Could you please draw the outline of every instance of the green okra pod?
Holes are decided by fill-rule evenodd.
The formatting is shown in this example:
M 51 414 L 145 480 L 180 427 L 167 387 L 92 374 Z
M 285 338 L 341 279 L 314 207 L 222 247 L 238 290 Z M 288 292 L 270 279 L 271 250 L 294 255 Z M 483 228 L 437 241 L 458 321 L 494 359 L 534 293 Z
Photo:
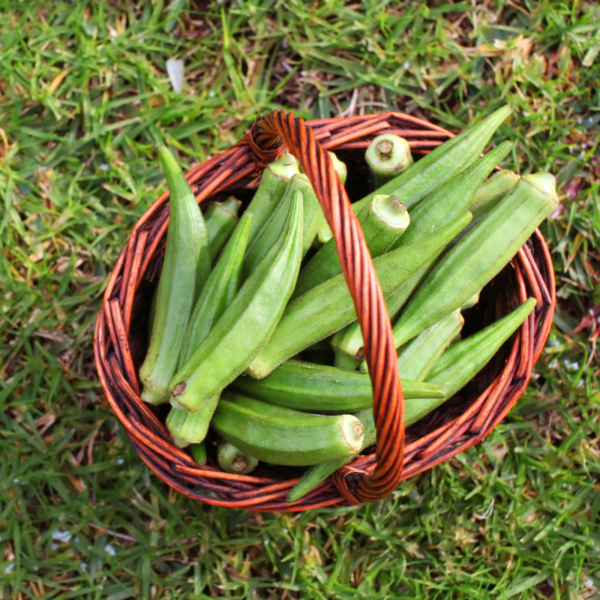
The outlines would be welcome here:
M 302 411 L 322 413 L 352 412 L 373 405 L 372 386 L 369 376 L 363 373 L 346 371 L 328 366 L 296 360 L 288 360 L 275 369 L 265 378 L 258 380 L 245 376 L 237 378 L 231 385 L 233 389 L 245 395 L 273 404 Z M 437 387 L 403 378 L 402 384 L 405 400 L 426 398 L 445 398 L 447 393 L 445 388 Z
M 512 146 L 511 142 L 505 142 L 463 170 L 429 193 L 411 210 L 411 224 L 405 234 L 398 238 L 392 246 L 393 249 L 417 242 L 467 212 L 474 197 L 486 178 L 496 165 L 509 151 Z M 385 300 L 391 321 L 395 319 L 409 297 L 430 270 L 436 257 L 428 261 L 404 284 Z M 344 353 L 356 359 L 362 359 L 364 355 L 362 332 L 358 323 L 353 323 L 333 337 L 331 344 L 336 354 Z
M 208 207 L 204 215 L 206 223 L 211 260 L 211 262 L 214 262 L 235 228 L 239 220 L 237 214 L 242 203 L 233 197 L 229 197 L 228 199 L 222 202 L 212 202 Z
M 319 220 L 318 212 L 322 210 L 318 200 L 308 178 L 303 174 L 293 176 L 279 205 L 263 228 L 260 234 L 248 248 L 244 261 L 243 272 L 245 278 L 253 271 L 275 242 L 283 229 L 291 201 L 296 194 L 300 193 L 303 201 L 302 248 L 302 257 L 308 251 L 316 234 Z
M 335 354 L 337 364 L 344 362 L 347 366 L 354 361 L 357 367 L 364 359 L 364 343 L 361 329 L 357 320 L 350 324 L 333 335 L 330 342 Z M 428 261 L 421 267 L 411 275 L 409 279 L 389 295 L 385 299 L 387 311 L 391 321 L 393 322 L 410 295 L 418 285 L 430 268 L 431 263 L 436 260 L 437 256 Z M 340 357 L 345 354 L 349 360 L 345 361 Z
M 425 381 L 445 386 L 448 390 L 448 399 L 466 385 L 487 364 L 500 348 L 521 325 L 534 309 L 536 305 L 536 299 L 530 298 L 506 316 L 477 333 L 456 343 L 446 350 L 428 375 Z
M 375 193 L 382 194 L 395 195 L 407 208 L 412 216 L 412 208 L 431 191 L 478 159 L 494 133 L 499 126 L 511 113 L 510 107 L 506 106 L 493 113 L 474 127 L 448 140 L 412 165 L 408 169 L 373 192 L 357 203 L 359 208 L 370 200 Z
M 174 157 L 165 147 L 159 147 L 158 155 L 165 171 L 170 195 L 170 216 L 164 260 L 157 291 L 156 309 L 148 351 L 139 373 L 143 386 L 142 399 L 153 404 L 168 402 L 168 383 L 176 369 L 180 350 L 187 325 L 194 305 L 210 272 L 211 266 L 207 232 L 204 220 L 192 191 Z
M 371 188 L 373 190 L 377 190 L 385 183 L 399 175 L 404 171 L 413 163 L 413 159 L 408 141 L 400 136 L 393 134 L 383 134 L 375 138 L 370 144 L 365 154 L 365 159 L 369 167 Z
M 152 333 L 156 311 L 156 305 L 158 294 L 158 285 L 153 294 L 151 302 L 149 311 L 148 330 L 148 336 L 150 337 Z
M 246 212 L 211 273 L 193 312 L 181 350 L 178 369 L 182 368 L 194 351 L 206 337 L 236 296 L 241 283 L 241 267 L 253 214 Z M 202 441 L 206 435 L 211 417 L 219 397 L 218 394 L 203 405 L 202 409 L 193 413 L 173 406 L 167 418 L 167 429 L 180 440 L 179 445 L 186 441 L 190 443 L 197 443 Z
M 180 354 L 178 369 L 182 368 L 198 345 L 202 342 L 233 300 L 241 285 L 241 270 L 247 241 L 253 217 L 251 213 L 245 212 L 236 229 L 210 275 L 191 316 Z
M 479 189 L 475 195 L 471 204 L 469 210 L 473 215 L 474 220 L 486 213 L 499 203 L 502 198 L 512 190 L 520 177 L 509 170 L 500 170 L 489 178 Z
M 175 407 L 197 412 L 246 368 L 267 343 L 280 319 L 295 284 L 301 259 L 302 221 L 302 197 L 298 192 L 290 205 L 286 224 L 279 238 L 258 266 L 244 283 L 237 295 L 207 336 L 169 383 L 172 403 Z
M 348 371 L 355 371 L 361 363 L 361 360 L 354 357 L 340 350 L 334 346 L 334 340 L 337 335 L 343 332 L 353 324 L 347 326 L 332 336 L 330 343 L 334 352 L 334 367 Z
M 410 222 L 410 218 L 406 209 L 394 196 L 376 195 L 371 201 L 358 215 L 365 240 L 373 258 L 381 255 L 388 251 L 392 245 L 407 229 Z M 297 298 L 330 278 L 340 274 L 342 270 L 335 241 L 332 239 L 315 254 L 305 267 L 301 269 L 292 299 Z
M 395 343 L 398 348 L 417 334 L 460 306 L 494 277 L 509 262 L 538 226 L 557 206 L 554 178 L 550 176 L 551 180 L 536 179 L 541 187 L 529 176 L 523 176 L 512 191 L 484 217 L 482 221 L 446 252 L 417 290 L 404 310 L 394 328 Z
M 376 443 L 376 432 L 372 409 L 368 408 L 353 413 L 360 421 L 364 427 L 364 437 L 361 449 L 352 456 L 322 463 L 309 467 L 295 486 L 291 489 L 286 498 L 287 502 L 294 502 L 304 497 L 318 485 L 338 469 L 349 462 L 361 451 Z M 405 426 L 408 427 L 440 406 L 446 400 L 438 398 L 432 399 L 423 398 L 405 403 Z
M 225 391 L 222 396 L 212 420 L 211 426 L 219 436 L 257 459 L 279 465 L 304 466 L 350 456 L 356 453 L 362 445 L 364 428 L 360 421 L 352 415 L 321 416 L 301 412 L 265 403 L 233 392 Z
M 280 364 L 316 342 L 329 336 L 357 318 L 352 298 L 343 275 L 341 274 L 328 280 L 289 303 L 269 342 L 250 364 L 247 371 L 252 376 L 260 380 Z M 373 262 L 384 296 L 391 293 L 403 283 L 424 263 L 431 257 L 438 255 L 446 245 L 471 219 L 470 212 L 424 240 L 377 257 Z
M 229 473 L 248 474 L 256 469 L 259 463 L 258 459 L 238 448 L 234 445 L 219 438 L 217 445 L 217 461 L 222 470 Z
M 260 183 L 246 211 L 253 213 L 253 221 L 249 236 L 248 247 L 252 245 L 269 219 L 277 208 L 284 195 L 291 178 L 299 172 L 299 164 L 295 157 L 289 152 L 284 152 L 277 161 L 272 162 L 264 169 Z
M 468 211 L 474 197 L 496 165 L 508 154 L 512 147 L 512 142 L 506 141 L 432 191 L 415 206 L 411 213 L 411 226 L 403 236 L 397 239 L 394 247 L 404 246 L 419 240 L 451 222 Z
M 206 445 L 204 440 L 200 443 L 196 444 L 192 444 L 190 448 L 191 450 L 192 456 L 195 462 L 200 466 L 205 466 L 207 461 L 206 450 Z
M 480 297 L 480 291 L 478 291 L 461 305 L 461 309 L 464 310 L 472 307 L 478 304 Z
M 398 367 L 403 387 L 407 378 L 417 381 L 423 381 L 454 338 L 460 331 L 464 323 L 461 313 L 457 310 L 425 330 L 400 349 L 398 353 Z
M 202 443 L 207 435 L 211 419 L 220 397 L 220 392 L 208 398 L 205 398 L 198 411 L 192 412 L 181 407 L 172 406 L 167 416 L 166 423 L 167 428 L 175 442 L 180 448 L 190 444 Z

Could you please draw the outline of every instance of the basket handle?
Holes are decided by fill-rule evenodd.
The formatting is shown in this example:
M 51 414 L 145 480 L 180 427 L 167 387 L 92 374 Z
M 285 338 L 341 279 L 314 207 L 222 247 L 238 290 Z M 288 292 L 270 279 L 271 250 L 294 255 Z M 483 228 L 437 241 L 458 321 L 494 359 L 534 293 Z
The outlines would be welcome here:
M 405 438 L 404 411 L 404 399 L 397 367 L 397 354 L 393 338 L 392 327 L 375 269 L 359 223 L 352 209 L 348 196 L 333 166 L 331 158 L 316 139 L 312 130 L 304 120 L 282 110 L 275 110 L 263 117 L 259 117 L 243 141 L 249 145 L 263 165 L 274 160 L 286 149 L 297 158 L 315 190 L 334 238 L 345 279 L 351 294 L 363 336 L 365 355 L 373 390 L 373 411 L 377 439 L 376 464 L 367 471 L 346 466 L 336 472 L 333 479 L 341 494 L 353 505 L 380 500 L 388 496 L 397 486 L 402 478 Z

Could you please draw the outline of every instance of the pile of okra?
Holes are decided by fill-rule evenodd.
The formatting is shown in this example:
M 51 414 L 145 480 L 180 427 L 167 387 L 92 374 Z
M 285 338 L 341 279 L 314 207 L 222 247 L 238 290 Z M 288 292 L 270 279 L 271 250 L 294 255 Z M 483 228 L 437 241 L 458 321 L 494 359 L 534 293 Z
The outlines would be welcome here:
M 241 203 L 233 197 L 210 204 L 203 215 L 178 164 L 166 147 L 158 150 L 170 193 L 170 220 L 163 266 L 150 311 L 150 343 L 140 374 L 144 402 L 171 405 L 166 424 L 175 445 L 188 448 L 199 465 L 215 460 L 223 471 L 248 474 L 260 463 L 308 468 L 287 497 L 290 502 L 299 500 L 339 467 L 376 442 L 372 410 L 372 389 L 364 358 L 363 339 L 332 236 L 317 197 L 296 159 L 288 152 L 266 167 L 251 202 L 238 218 Z M 536 307 L 531 298 L 509 314 L 473 335 L 461 337 L 464 311 L 478 302 L 480 290 L 501 271 L 557 204 L 554 176 L 543 172 L 521 176 L 495 168 L 512 148 L 508 140 L 481 156 L 495 131 L 511 112 L 506 107 L 414 162 L 406 139 L 389 134 L 376 137 L 365 152 L 372 192 L 352 205 L 369 248 L 392 324 L 405 402 L 406 426 L 424 417 L 461 389 L 483 368 Z M 329 363 L 313 362 L 317 345 L 330 344 Z M 338 177 L 345 184 L 347 167 L 330 152 Z

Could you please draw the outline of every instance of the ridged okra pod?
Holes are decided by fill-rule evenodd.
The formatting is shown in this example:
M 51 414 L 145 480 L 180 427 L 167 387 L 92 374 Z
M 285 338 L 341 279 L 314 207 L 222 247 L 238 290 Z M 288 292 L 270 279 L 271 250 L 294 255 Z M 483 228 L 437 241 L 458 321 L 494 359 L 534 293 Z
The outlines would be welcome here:
M 424 238 L 467 212 L 478 190 L 494 167 L 508 152 L 513 145 L 509 142 L 505 142 L 428 194 L 411 210 L 411 224 L 405 234 L 398 238 L 392 246 L 393 249 L 413 243 Z M 392 323 L 409 297 L 431 268 L 436 257 L 428 260 L 407 282 L 386 299 L 386 306 Z M 331 344 L 336 354 L 344 353 L 356 359 L 364 358 L 363 339 L 358 323 L 354 323 L 337 333 L 332 340 Z
M 506 316 L 475 334 L 458 342 L 445 351 L 428 375 L 425 381 L 445 386 L 448 390 L 448 399 L 466 385 L 491 359 L 500 348 L 521 325 L 536 306 L 536 299 L 530 298 Z
M 185 331 L 194 305 L 210 272 L 211 263 L 205 222 L 192 191 L 174 157 L 165 147 L 159 147 L 158 154 L 165 171 L 170 195 L 170 217 L 163 266 L 157 290 L 156 309 L 148 351 L 139 374 L 143 385 L 142 399 L 153 404 L 168 402 L 168 383 L 176 369 Z
M 473 215 L 474 220 L 486 213 L 499 203 L 502 198 L 512 190 L 520 177 L 509 170 L 501 170 L 490 177 L 479 189 L 475 195 L 471 204 L 469 210 Z
M 208 207 L 204 215 L 207 229 L 211 261 L 214 262 L 235 228 L 239 220 L 237 214 L 242 203 L 233 197 L 230 197 L 222 202 L 212 202 Z
M 406 209 L 395 197 L 384 195 L 375 195 L 367 206 L 357 215 L 368 247 L 373 258 L 381 255 L 388 251 L 394 242 L 405 232 L 409 225 L 410 218 Z M 331 239 L 326 245 L 322 247 L 301 271 L 292 298 L 297 298 L 311 289 L 342 272 L 341 265 L 334 239 Z
M 260 234 L 248 248 L 244 262 L 243 273 L 245 278 L 253 271 L 275 242 L 283 229 L 291 201 L 300 192 L 303 202 L 302 249 L 302 257 L 308 251 L 316 234 L 320 219 L 318 213 L 323 211 L 308 178 L 303 174 L 293 176 L 278 207 L 263 228 Z
M 478 159 L 494 133 L 499 126 L 511 113 L 510 107 L 506 106 L 493 113 L 474 127 L 445 142 L 413 164 L 408 169 L 367 196 L 358 203 L 361 209 L 360 203 L 366 204 L 375 193 L 393 195 L 397 196 L 412 214 L 412 208 L 431 191 Z
M 281 363 L 318 341 L 327 337 L 357 318 L 352 298 L 343 275 L 341 274 L 328 280 L 289 303 L 269 342 L 249 365 L 247 372 L 257 379 L 263 378 Z M 439 254 L 449 241 L 469 223 L 471 217 L 469 213 L 423 241 L 385 254 L 374 259 L 373 263 L 384 295 L 389 294 L 407 280 L 413 272 L 431 257 Z
M 398 351 L 398 367 L 403 387 L 405 383 L 405 378 L 417 381 L 424 381 L 426 377 L 437 361 L 461 329 L 464 323 L 464 319 L 459 311 L 453 311 L 449 315 L 422 332 Z
M 297 466 L 304 466 L 350 456 L 356 453 L 362 445 L 364 428 L 360 421 L 352 415 L 321 416 L 301 412 L 265 403 L 233 392 L 225 391 L 214 414 L 211 426 L 219 436 L 257 459 L 278 465 Z
M 508 196 L 485 216 L 481 222 L 445 253 L 417 290 L 394 327 L 395 341 L 397 348 L 449 313 L 455 310 L 493 278 L 509 262 L 538 226 L 557 206 L 554 177 L 541 183 L 546 187 L 539 187 L 530 176 L 523 176 Z
M 217 461 L 222 470 L 229 473 L 247 474 L 255 470 L 259 463 L 258 459 L 243 451 L 225 440 L 219 439 L 217 443 Z
M 359 409 L 372 406 L 373 401 L 371 380 L 368 375 L 357 372 L 350 372 L 324 365 L 289 359 L 263 379 L 257 380 L 247 376 L 238 378 L 231 384 L 231 388 L 245 395 L 273 404 L 297 410 L 318 413 L 354 412 Z M 427 398 L 445 398 L 447 393 L 444 387 L 437 387 L 403 378 L 402 383 L 405 400 Z
M 351 460 L 361 451 L 376 443 L 376 432 L 372 409 L 368 408 L 353 413 L 360 421 L 364 427 L 364 438 L 361 450 L 352 456 L 322 463 L 309 467 L 295 486 L 291 489 L 286 498 L 287 502 L 294 502 L 304 497 L 318 485 L 338 469 Z M 405 403 L 405 427 L 409 426 L 425 416 L 441 405 L 445 400 L 440 398 L 430 399 L 424 398 Z
M 205 466 L 207 461 L 206 450 L 206 446 L 205 441 L 200 442 L 202 443 L 196 444 L 192 444 L 190 449 L 191 449 L 192 456 L 195 462 L 200 466 Z
M 399 175 L 409 167 L 413 162 L 409 144 L 407 140 L 395 134 L 383 134 L 375 138 L 370 144 L 365 154 L 365 159 L 369 167 L 371 189 L 375 191 L 385 183 Z
M 177 409 L 182 407 L 194 412 L 200 410 L 205 403 L 212 402 L 215 396 L 247 367 L 270 339 L 291 294 L 297 278 L 301 257 L 302 201 L 298 193 L 290 205 L 286 224 L 279 238 L 261 262 L 244 283 L 237 295 L 207 336 L 169 383 L 172 403 Z
M 241 285 L 241 269 L 247 241 L 252 221 L 252 214 L 247 212 L 242 217 L 239 224 L 209 277 L 191 316 L 180 354 L 178 368 L 182 367 L 196 348 L 205 338 L 235 297 Z
M 197 444 L 203 442 L 208 432 L 209 424 L 217 404 L 219 400 L 220 394 L 216 394 L 204 402 L 199 411 L 191 412 L 187 410 L 176 408 L 172 406 L 166 418 L 166 426 L 172 438 L 177 446 L 182 448 L 190 444 Z
M 206 337 L 236 296 L 241 284 L 241 268 L 252 217 L 251 213 L 245 212 L 239 224 L 212 272 L 211 273 L 193 312 L 182 348 L 178 368 L 181 369 L 193 352 Z M 218 400 L 217 394 L 198 411 L 193 413 L 183 409 L 172 407 L 167 419 L 167 428 L 178 438 L 180 446 L 185 442 L 200 443 L 206 435 L 211 417 Z
M 431 192 L 417 204 L 411 212 L 411 225 L 406 234 L 397 240 L 393 247 L 400 247 L 417 241 L 441 228 L 468 211 L 471 204 L 478 191 L 494 168 L 508 153 L 512 147 L 512 142 L 505 141 L 468 167 Z
M 336 364 L 340 365 L 344 363 L 349 367 L 353 360 L 357 367 L 364 358 L 364 343 L 361 329 L 358 321 L 355 321 L 339 331 L 332 336 L 330 343 L 335 353 Z M 391 321 L 393 322 L 410 295 L 418 285 L 431 267 L 431 263 L 435 261 L 437 255 L 428 260 L 425 264 L 412 274 L 409 279 L 389 295 L 385 299 L 386 307 Z M 349 359 L 345 361 L 341 356 L 345 354 Z
M 285 152 L 277 160 L 269 164 L 263 171 L 260 183 L 246 211 L 253 213 L 253 220 L 248 242 L 249 247 L 253 244 L 265 225 L 277 208 L 284 195 L 291 178 L 299 172 L 299 163 L 291 153 Z

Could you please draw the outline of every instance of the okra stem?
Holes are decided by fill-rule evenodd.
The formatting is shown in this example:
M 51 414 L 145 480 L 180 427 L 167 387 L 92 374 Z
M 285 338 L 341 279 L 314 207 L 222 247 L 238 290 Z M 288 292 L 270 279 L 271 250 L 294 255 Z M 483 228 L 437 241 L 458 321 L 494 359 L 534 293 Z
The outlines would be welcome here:
M 375 138 L 368 147 L 365 155 L 365 159 L 369 167 L 370 175 L 371 189 L 376 190 L 385 183 L 397 176 L 408 168 L 413 162 L 411 151 L 407 140 L 394 134 L 383 134 Z
M 217 461 L 222 470 L 229 473 L 247 474 L 255 470 L 259 463 L 258 459 L 243 451 L 225 440 L 219 439 L 217 443 Z

